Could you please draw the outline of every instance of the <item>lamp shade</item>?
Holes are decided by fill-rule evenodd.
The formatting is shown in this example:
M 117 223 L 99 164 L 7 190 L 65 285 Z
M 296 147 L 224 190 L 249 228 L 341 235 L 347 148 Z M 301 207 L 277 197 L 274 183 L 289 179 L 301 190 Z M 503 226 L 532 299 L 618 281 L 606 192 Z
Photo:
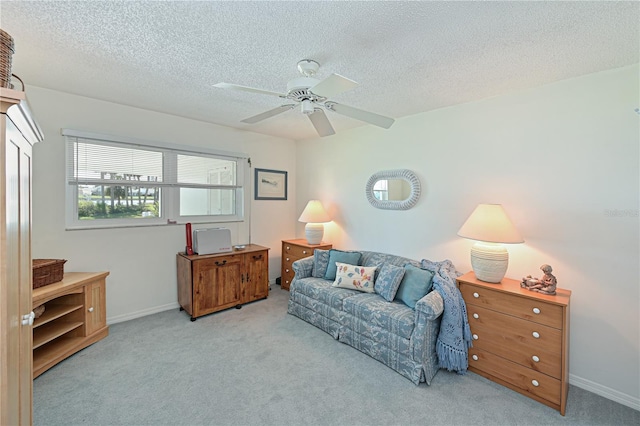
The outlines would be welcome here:
M 319 200 L 310 200 L 307 204 L 301 215 L 298 220 L 304 223 L 323 223 L 330 222 L 331 219 Z
M 509 243 L 513 244 L 525 242 L 517 230 L 500 204 L 480 204 L 476 208 L 458 231 L 458 235 L 462 237 L 474 240 L 495 243 Z

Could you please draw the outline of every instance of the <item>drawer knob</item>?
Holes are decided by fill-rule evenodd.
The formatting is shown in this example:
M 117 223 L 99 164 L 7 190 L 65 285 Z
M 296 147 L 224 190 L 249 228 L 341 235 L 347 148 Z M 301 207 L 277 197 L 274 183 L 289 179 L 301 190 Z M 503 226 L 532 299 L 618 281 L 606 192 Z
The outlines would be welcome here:
M 291 259 L 287 257 L 286 260 L 287 261 L 289 261 Z
M 532 331 L 532 336 L 537 339 L 541 336 L 540 335 L 538 332 L 534 331 L 533 333 Z
M 287 245 L 286 250 L 290 250 L 290 247 L 288 246 Z
M 474 313 L 473 316 L 473 318 L 478 319 L 479 317 L 480 316 L 476 313 Z
M 479 298 L 479 294 L 476 292 L 474 292 L 473 295 L 474 298 Z
M 541 312 L 539 308 L 535 307 L 532 310 L 534 314 L 540 314 Z
M 288 274 L 289 270 L 290 269 L 285 269 L 285 273 L 286 271 Z
M 539 386 L 539 382 L 538 381 L 534 379 L 535 380 L 531 380 L 533 381 L 531 382 L 533 386 L 537 387 Z
M 478 360 L 478 356 L 474 354 L 473 356 L 472 354 L 472 358 L 475 362 L 476 361 Z
M 93 306 L 92 308 L 91 306 L 88 310 L 88 312 L 92 313 L 94 310 Z
M 287 284 L 289 284 L 289 281 L 287 280 L 284 282 Z
M 307 254 L 307 251 L 305 250 L 304 249 L 302 253 L 304 254 Z
M 540 361 L 539 357 L 534 355 L 532 357 L 533 361 L 537 363 L 538 362 Z
M 479 338 L 477 334 L 473 334 L 473 336 L 472 336 L 474 340 L 478 340 Z

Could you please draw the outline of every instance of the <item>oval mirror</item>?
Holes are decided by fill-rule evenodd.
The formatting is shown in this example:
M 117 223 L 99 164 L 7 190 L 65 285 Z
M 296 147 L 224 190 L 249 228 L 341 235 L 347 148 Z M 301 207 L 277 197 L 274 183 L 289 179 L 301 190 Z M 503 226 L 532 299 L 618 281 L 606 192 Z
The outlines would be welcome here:
M 409 209 L 415 205 L 420 195 L 420 183 L 416 175 L 412 171 L 405 169 L 379 171 L 370 177 L 366 186 L 366 195 L 369 202 L 372 206 L 382 209 L 403 210 Z

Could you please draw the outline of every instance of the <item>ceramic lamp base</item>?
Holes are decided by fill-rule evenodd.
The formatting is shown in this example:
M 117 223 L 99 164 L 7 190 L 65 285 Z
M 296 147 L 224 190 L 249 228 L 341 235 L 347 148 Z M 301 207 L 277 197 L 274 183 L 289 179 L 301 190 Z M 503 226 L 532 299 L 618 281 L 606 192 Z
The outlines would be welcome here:
M 305 226 L 305 236 L 307 240 L 308 244 L 320 244 L 322 240 L 324 232 L 324 227 L 322 223 L 307 223 Z
M 491 283 L 499 283 L 505 275 L 508 267 L 508 261 L 509 257 L 508 252 L 502 245 L 493 243 L 476 242 L 471 249 L 471 261 L 472 267 L 477 279 Z

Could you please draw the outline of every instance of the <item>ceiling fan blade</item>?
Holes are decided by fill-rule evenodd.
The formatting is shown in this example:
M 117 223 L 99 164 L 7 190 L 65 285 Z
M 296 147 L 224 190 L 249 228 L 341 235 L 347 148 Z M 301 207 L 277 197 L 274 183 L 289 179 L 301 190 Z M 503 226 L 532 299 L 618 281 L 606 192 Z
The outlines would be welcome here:
M 324 105 L 327 109 L 347 116 L 362 121 L 387 129 L 396 121 L 391 118 L 349 106 L 332 102 L 325 102 Z
M 352 89 L 360 85 L 356 82 L 340 75 L 334 73 L 309 89 L 313 94 L 327 98 L 329 98 L 338 94 Z
M 244 123 L 253 124 L 263 120 L 284 112 L 293 108 L 296 104 L 286 104 L 259 114 L 240 121 Z
M 282 97 L 286 97 L 286 94 L 283 94 L 271 91 L 260 89 L 244 86 L 228 83 L 221 82 L 213 85 L 215 87 L 225 89 L 244 91 L 253 93 L 264 94 L 274 96 Z
M 314 112 L 308 115 L 309 118 L 318 133 L 321 137 L 328 136 L 335 134 L 335 132 L 331 124 L 325 114 L 320 108 L 316 108 Z

